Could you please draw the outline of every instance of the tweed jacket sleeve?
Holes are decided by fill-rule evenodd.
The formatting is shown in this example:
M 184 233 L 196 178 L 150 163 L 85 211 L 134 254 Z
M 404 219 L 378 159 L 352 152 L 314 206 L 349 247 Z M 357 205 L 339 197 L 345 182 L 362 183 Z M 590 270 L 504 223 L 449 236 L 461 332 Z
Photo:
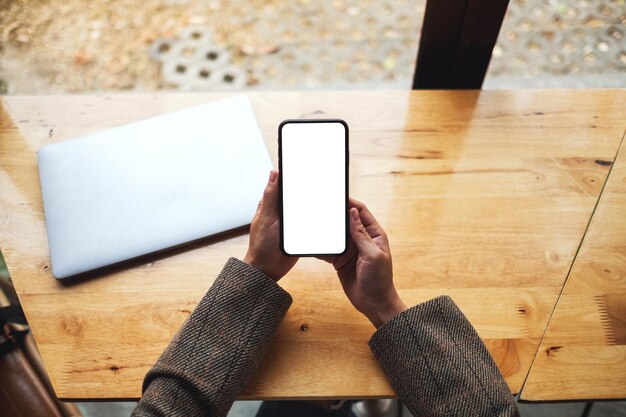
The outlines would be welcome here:
M 473 327 L 453 301 L 448 296 L 442 296 L 413 307 L 397 315 L 375 332 L 369 343 L 372 350 L 397 393 L 413 415 L 422 417 L 431 416 L 498 416 L 505 417 L 520 416 L 514 400 L 496 365 Z
M 257 367 L 292 302 L 290 295 L 282 289 L 269 277 L 255 268 L 231 257 L 211 287 L 145 378 L 143 386 L 143 395 L 132 415 L 137 416 L 181 416 L 189 417 L 204 416 L 221 417 L 226 415 L 233 402 Z

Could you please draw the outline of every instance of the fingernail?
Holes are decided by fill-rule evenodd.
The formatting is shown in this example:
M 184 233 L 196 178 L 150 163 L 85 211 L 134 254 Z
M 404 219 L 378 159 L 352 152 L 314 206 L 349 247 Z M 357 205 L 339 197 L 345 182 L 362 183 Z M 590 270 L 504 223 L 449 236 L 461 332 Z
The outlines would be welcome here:
M 353 208 L 350 211 L 352 218 L 354 221 L 358 221 L 359 219 L 358 210 Z
M 276 179 L 277 175 L 277 172 L 273 170 L 271 171 L 270 172 L 269 181 L 270 183 L 274 183 Z

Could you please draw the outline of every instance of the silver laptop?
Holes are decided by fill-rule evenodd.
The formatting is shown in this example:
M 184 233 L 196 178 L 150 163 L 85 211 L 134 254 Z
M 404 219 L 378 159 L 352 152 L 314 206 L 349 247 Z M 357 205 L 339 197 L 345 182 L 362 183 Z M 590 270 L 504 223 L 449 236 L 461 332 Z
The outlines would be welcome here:
M 272 164 L 249 101 L 246 96 L 238 96 L 108 130 L 41 148 L 38 152 L 39 170 L 53 274 L 58 280 L 246 225 L 250 223 L 267 180 Z

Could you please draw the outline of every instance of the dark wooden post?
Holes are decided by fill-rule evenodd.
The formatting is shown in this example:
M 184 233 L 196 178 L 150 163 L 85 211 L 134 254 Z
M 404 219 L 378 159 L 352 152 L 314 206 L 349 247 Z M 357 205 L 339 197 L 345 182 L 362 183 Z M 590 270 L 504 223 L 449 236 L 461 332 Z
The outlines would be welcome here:
M 508 0 L 427 0 L 412 89 L 480 89 L 483 82 L 508 4 Z

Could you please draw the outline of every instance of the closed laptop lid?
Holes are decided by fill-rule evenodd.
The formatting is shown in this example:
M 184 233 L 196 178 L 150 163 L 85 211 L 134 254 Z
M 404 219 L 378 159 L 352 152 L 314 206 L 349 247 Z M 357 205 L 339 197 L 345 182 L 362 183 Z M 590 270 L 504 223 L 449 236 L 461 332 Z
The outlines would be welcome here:
M 38 163 L 53 274 L 61 279 L 236 228 L 250 223 L 267 180 L 272 164 L 249 101 L 245 95 L 222 100 L 43 147 L 38 152 Z

